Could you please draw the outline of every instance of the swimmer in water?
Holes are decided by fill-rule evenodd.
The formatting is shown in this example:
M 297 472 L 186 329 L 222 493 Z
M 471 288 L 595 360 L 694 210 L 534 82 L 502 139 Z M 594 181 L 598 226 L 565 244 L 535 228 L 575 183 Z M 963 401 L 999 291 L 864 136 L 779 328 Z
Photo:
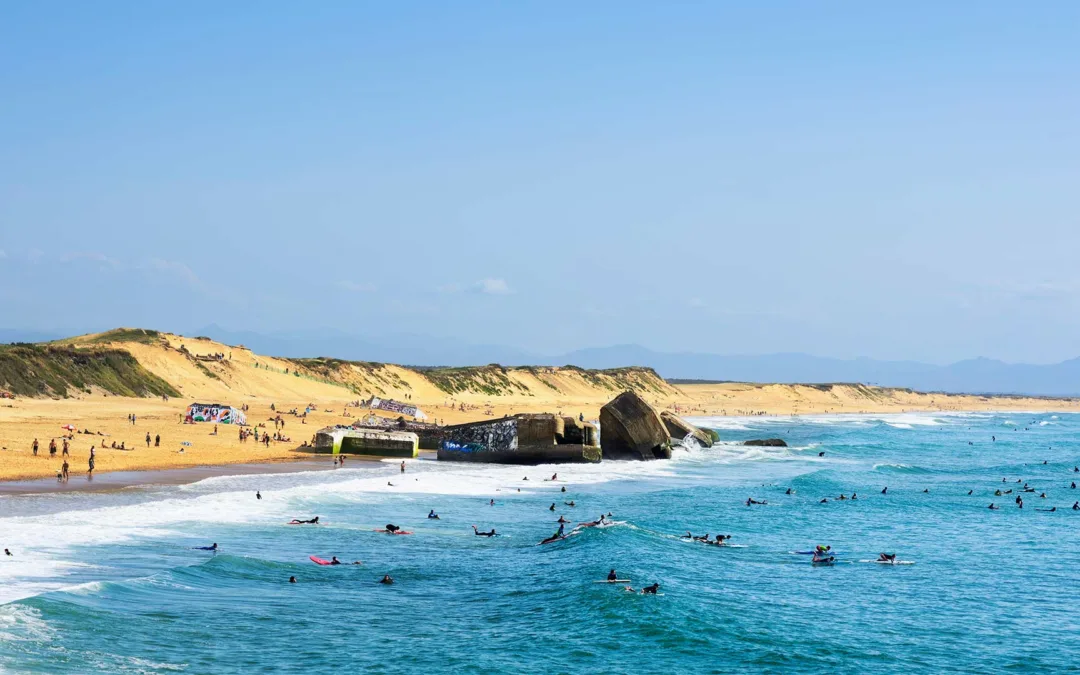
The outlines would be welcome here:
M 440 519 L 440 517 L 435 513 L 433 509 L 431 509 L 427 517 L 430 519 Z
M 474 533 L 477 536 L 491 537 L 496 536 L 496 531 L 494 528 L 489 532 L 483 532 L 479 531 L 475 525 L 473 525 Z
M 312 519 L 308 520 L 302 520 L 294 519 L 288 524 L 319 524 L 319 517 L 317 516 Z
M 297 583 L 296 577 L 294 576 L 290 576 L 289 581 L 289 583 Z
M 1070 489 L 1076 489 L 1076 483 L 1074 482 L 1072 482 L 1070 487 L 1072 488 Z
M 495 504 L 493 497 L 491 500 L 490 498 L 489 504 L 490 506 L 494 506 Z

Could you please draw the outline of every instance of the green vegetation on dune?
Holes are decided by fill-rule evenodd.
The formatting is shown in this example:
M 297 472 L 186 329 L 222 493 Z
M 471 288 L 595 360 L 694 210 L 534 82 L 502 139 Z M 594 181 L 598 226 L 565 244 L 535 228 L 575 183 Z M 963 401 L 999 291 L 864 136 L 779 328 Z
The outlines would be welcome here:
M 137 343 L 150 345 L 158 343 L 161 338 L 159 331 L 145 329 L 131 328 L 120 328 L 89 336 L 77 337 L 59 342 L 65 343 L 92 344 L 125 343 Z
M 179 392 L 166 381 L 144 369 L 130 353 L 117 349 L 84 349 L 62 346 L 16 344 L 0 347 L 0 387 L 17 395 L 67 397 L 75 392 L 86 392 L 95 387 L 114 395 L 135 397 L 168 395 L 179 396 Z
M 495 364 L 479 367 L 439 368 L 417 370 L 442 391 L 452 395 L 458 393 L 480 393 L 493 396 L 514 394 L 518 393 L 532 395 L 527 386 L 513 380 L 508 375 L 508 370 L 500 365 Z

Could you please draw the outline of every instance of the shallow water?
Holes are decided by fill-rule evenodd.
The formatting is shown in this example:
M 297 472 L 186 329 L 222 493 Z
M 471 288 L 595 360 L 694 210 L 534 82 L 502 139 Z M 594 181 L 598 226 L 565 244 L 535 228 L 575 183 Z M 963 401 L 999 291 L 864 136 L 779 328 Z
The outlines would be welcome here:
M 119 492 L 0 497 L 0 545 L 16 553 L 0 563 L 0 671 L 211 672 L 305 671 L 570 673 L 803 671 L 827 668 L 866 672 L 1064 671 L 1080 664 L 1080 513 L 1072 510 L 1080 415 L 1009 414 L 706 419 L 729 442 L 712 449 L 679 450 L 672 461 L 527 468 L 411 462 L 404 476 L 393 462 L 323 472 L 210 478 L 190 485 L 128 489 Z M 583 531 L 553 545 L 535 545 L 555 530 L 559 513 L 578 523 L 613 511 L 617 525 Z M 643 596 L 598 583 L 613 566 L 637 588 L 659 580 L 663 596 Z M 822 568 L 791 552 L 831 543 L 840 563 Z M 718 548 L 679 540 L 684 531 L 732 534 L 733 548 Z M 1038 489 L 1017 509 L 1013 495 L 994 497 L 994 489 L 1018 489 L 1017 477 Z M 775 436 L 787 439 L 792 448 L 747 448 L 734 441 Z M 320 567 L 307 561 L 310 554 L 365 562 L 362 566 Z M 896 567 L 862 563 L 884 550 L 916 564 Z M 417 534 L 393 537 L 371 531 L 392 521 Z M 288 519 L 317 515 L 325 526 L 287 526 Z M 501 533 L 493 540 L 472 535 L 471 524 Z M 217 541 L 218 555 L 189 548 Z M 392 587 L 375 583 L 386 572 L 397 580 Z M 424 518 L 432 507 L 443 516 L 438 522 Z M 769 505 L 746 507 L 749 495 Z M 858 501 L 834 501 L 855 491 Z M 544 482 L 556 470 L 562 482 Z

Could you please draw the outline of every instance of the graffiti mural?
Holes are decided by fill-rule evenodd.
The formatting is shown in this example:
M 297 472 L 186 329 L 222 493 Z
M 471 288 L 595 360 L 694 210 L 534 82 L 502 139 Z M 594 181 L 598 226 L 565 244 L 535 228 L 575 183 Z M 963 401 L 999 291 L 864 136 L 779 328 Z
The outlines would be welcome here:
M 513 451 L 518 449 L 518 421 L 515 417 L 496 421 L 471 424 L 448 428 L 446 431 L 448 438 L 442 442 L 441 446 L 444 450 L 464 452 L 504 451 Z
M 384 399 L 374 396 L 367 402 L 367 407 L 371 409 L 377 409 L 406 415 L 425 420 L 427 416 L 417 407 L 413 405 L 392 400 L 393 399 Z
M 186 421 L 190 423 L 199 422 L 210 422 L 220 424 L 231 424 L 246 425 L 246 417 L 244 412 L 230 406 L 218 404 L 205 404 L 193 403 L 187 407 Z

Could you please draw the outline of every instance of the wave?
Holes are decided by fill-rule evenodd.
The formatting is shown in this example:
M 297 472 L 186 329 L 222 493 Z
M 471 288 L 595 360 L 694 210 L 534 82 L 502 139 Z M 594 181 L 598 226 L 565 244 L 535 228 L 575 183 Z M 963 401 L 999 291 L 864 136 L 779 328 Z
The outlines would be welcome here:
M 879 464 L 874 464 L 872 468 L 873 471 L 888 473 L 913 474 L 924 474 L 933 473 L 933 471 L 924 467 L 914 466 L 901 463 L 883 463 Z

